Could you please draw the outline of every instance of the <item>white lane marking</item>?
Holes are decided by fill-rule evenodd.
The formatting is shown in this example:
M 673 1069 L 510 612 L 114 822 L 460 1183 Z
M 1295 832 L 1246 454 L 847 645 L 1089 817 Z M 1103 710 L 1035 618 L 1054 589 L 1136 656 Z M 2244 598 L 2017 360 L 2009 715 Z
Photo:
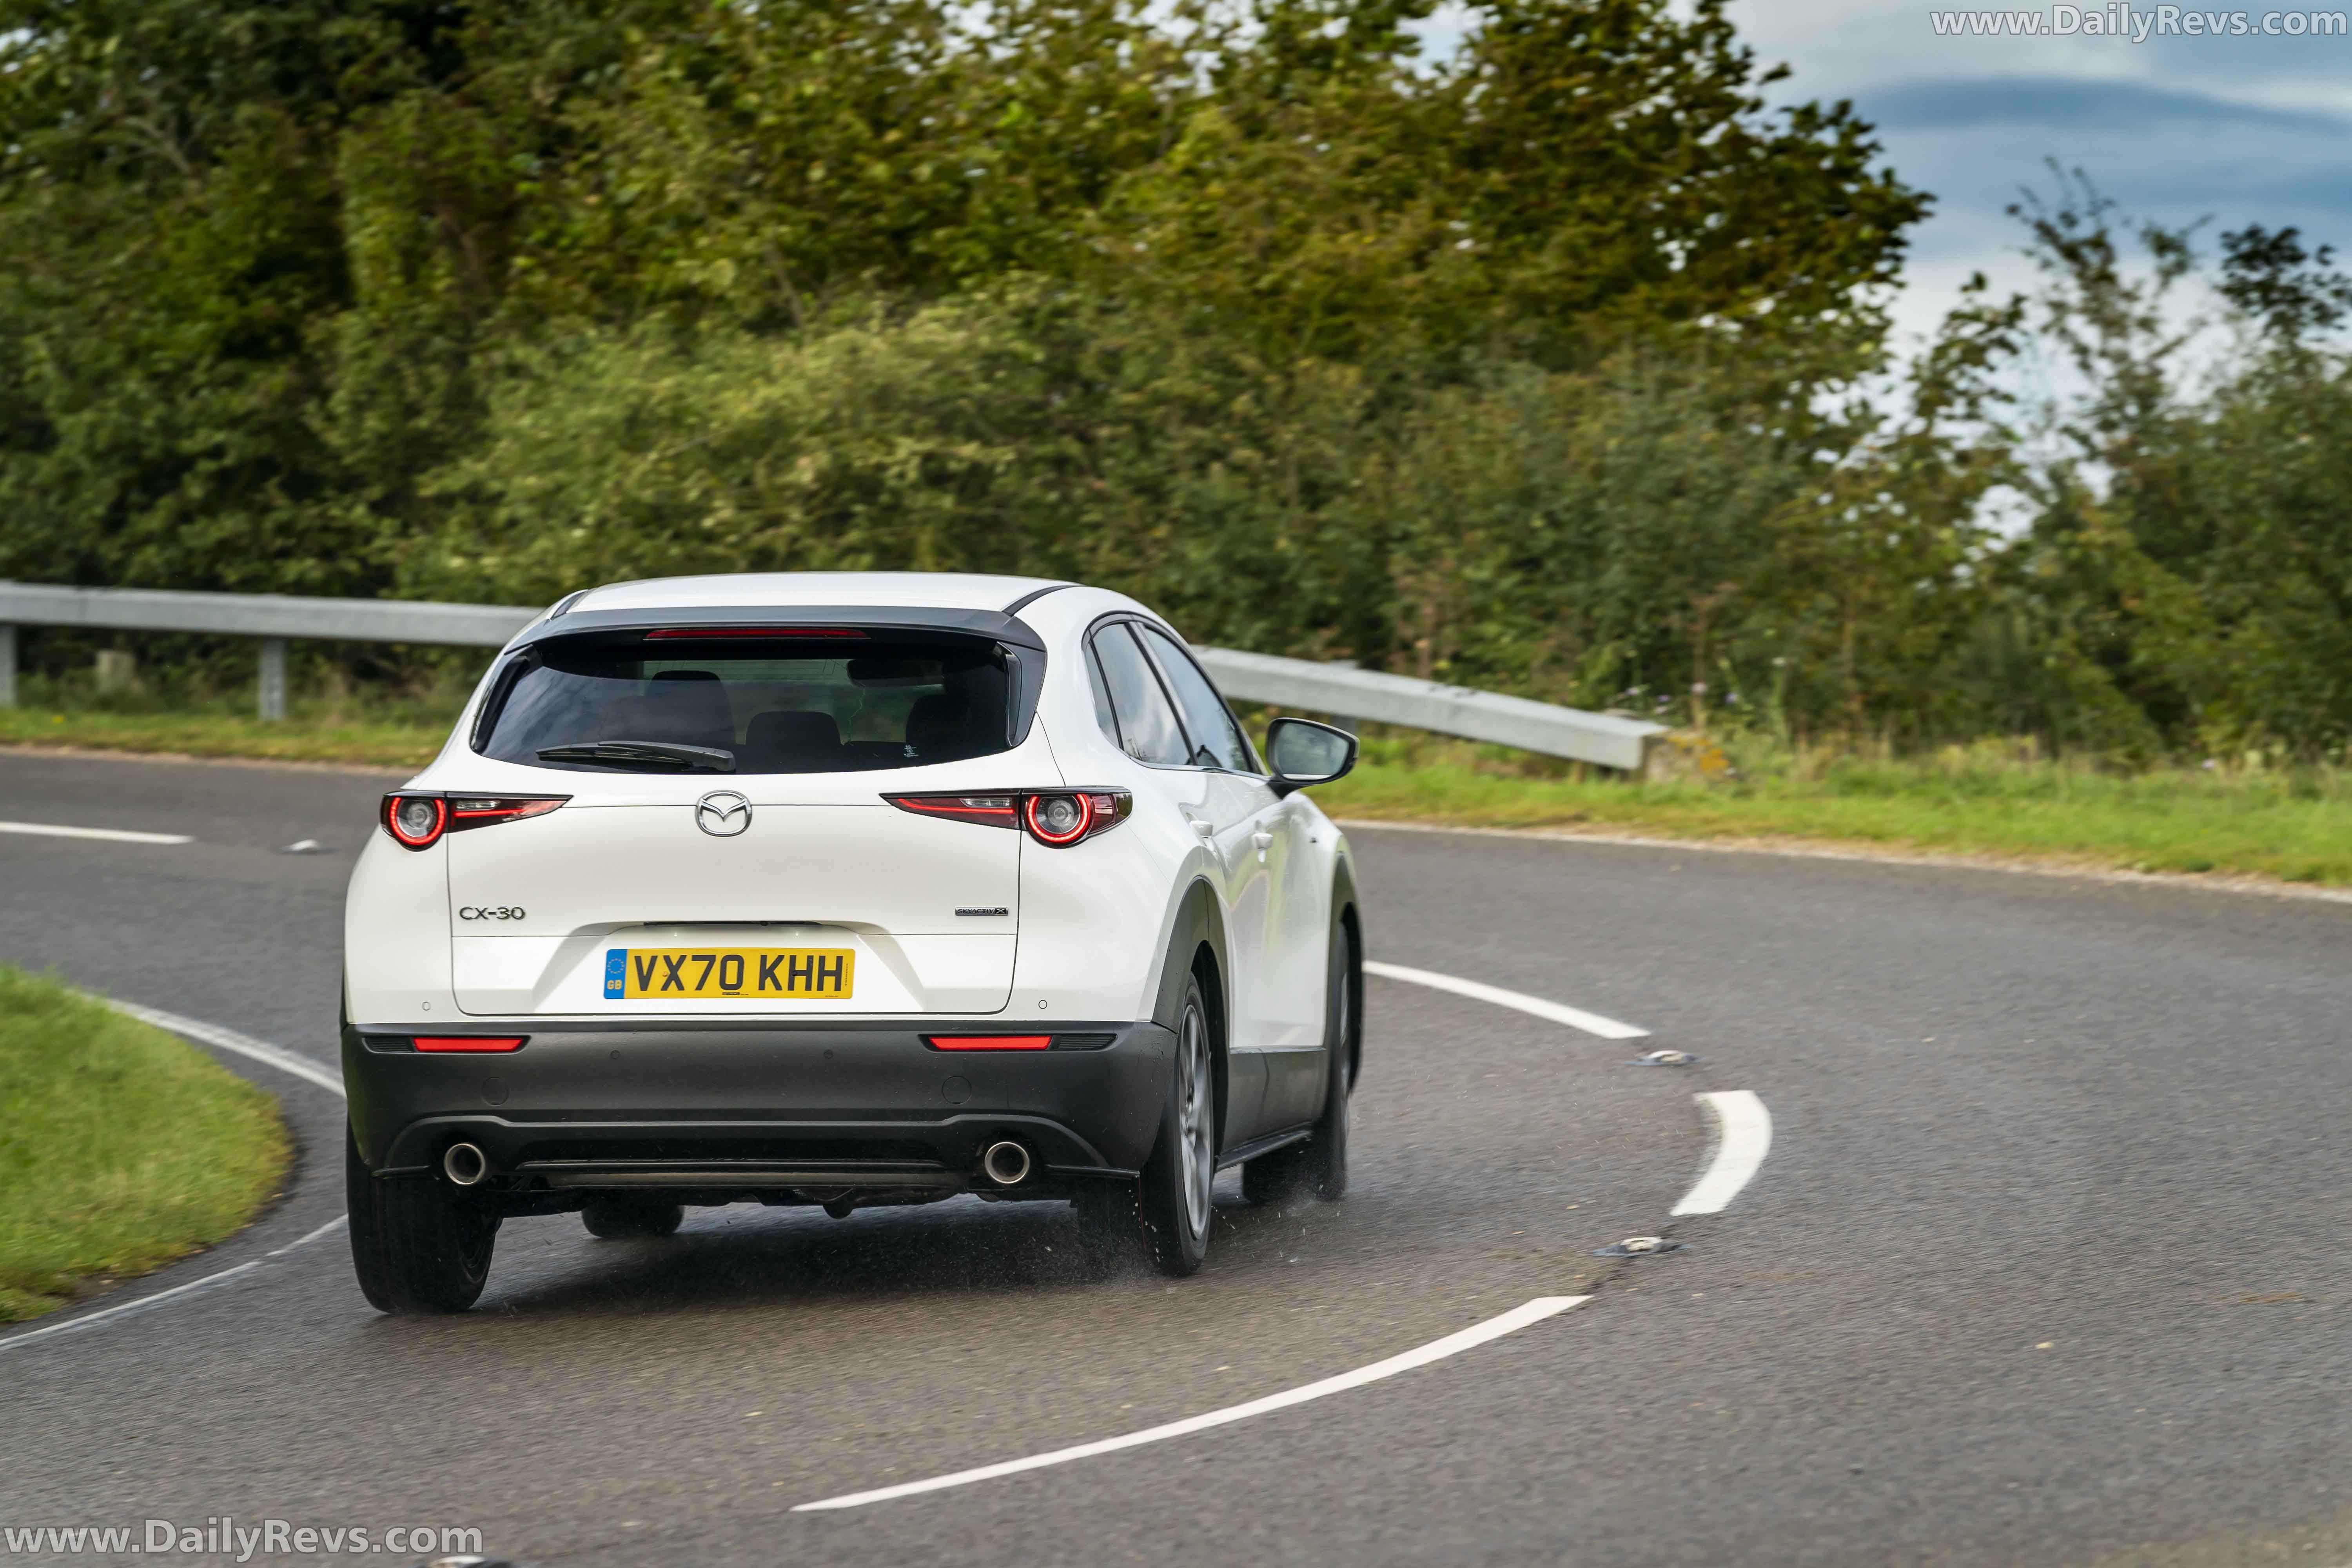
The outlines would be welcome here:
M 1583 1010 L 1481 983 L 1406 966 L 1368 960 L 1361 964 L 1366 973 L 1436 989 L 1529 1014 L 1606 1039 L 1618 1040 L 1647 1037 L 1651 1031 Z
M 126 830 L 95 828 L 7 821 L 0 821 L 0 833 L 163 845 L 182 845 L 195 842 L 191 836 Z
M 92 998 L 118 1012 L 156 1026 L 268 1065 L 341 1096 L 345 1091 L 338 1071 L 285 1048 L 217 1026 L 131 1003 L 100 996 Z
M 339 1075 L 287 1049 L 217 1026 L 126 1002 L 95 995 L 90 998 L 111 1009 L 153 1026 L 260 1061 L 342 1096 L 345 1092 Z M 267 1266 L 269 1262 L 346 1225 L 348 1215 L 341 1216 L 263 1257 L 138 1300 L 0 1340 L 0 1352 L 39 1339 L 71 1332 L 221 1285 Z
M 1441 1360 L 1560 1313 L 1591 1298 L 1587 1296 L 1538 1298 L 1496 1317 L 1401 1354 L 1356 1370 L 1259 1399 L 1115 1437 L 929 1479 L 795 1505 L 793 1512 L 845 1509 L 974 1483 L 1183 1436 L 1346 1391 Z
M 133 1314 L 226 1284 L 260 1269 L 312 1241 L 344 1227 L 348 1216 L 342 1215 L 259 1258 L 213 1274 L 123 1304 L 97 1310 L 74 1319 L 0 1339 L 0 1353 L 34 1341 L 73 1332 Z
M 1711 1163 L 1697 1183 L 1670 1214 L 1674 1216 L 1717 1214 L 1725 1209 L 1755 1175 L 1769 1149 L 1772 1138 L 1771 1118 L 1761 1099 L 1748 1089 L 1700 1093 L 1694 1097 L 1715 1118 L 1719 1133 Z

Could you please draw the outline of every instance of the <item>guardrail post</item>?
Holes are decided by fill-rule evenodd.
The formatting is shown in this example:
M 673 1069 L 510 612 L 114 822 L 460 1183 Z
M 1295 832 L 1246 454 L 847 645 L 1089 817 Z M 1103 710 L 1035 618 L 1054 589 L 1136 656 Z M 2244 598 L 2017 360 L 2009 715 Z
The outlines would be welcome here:
M 14 708 L 17 703 L 16 674 L 17 670 L 17 650 L 16 627 L 13 625 L 0 624 L 0 707 Z
M 285 721 L 287 707 L 286 639 L 279 637 L 265 637 L 261 643 L 258 685 L 258 716 L 263 722 L 277 722 Z

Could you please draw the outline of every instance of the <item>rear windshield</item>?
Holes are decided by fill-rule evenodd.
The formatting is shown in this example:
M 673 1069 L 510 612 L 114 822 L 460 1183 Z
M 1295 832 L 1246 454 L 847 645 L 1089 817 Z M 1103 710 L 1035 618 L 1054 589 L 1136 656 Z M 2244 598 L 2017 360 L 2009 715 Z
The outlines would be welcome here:
M 651 640 L 640 632 L 551 640 L 528 647 L 502 679 L 476 731 L 476 750 L 497 760 L 554 767 L 667 771 L 657 756 L 591 760 L 545 757 L 541 752 L 605 742 L 697 748 L 727 753 L 736 773 L 826 773 L 904 767 L 972 758 L 1009 750 L 1009 660 L 1003 647 L 978 638 L 940 635 L 902 641 L 882 637 L 779 647 L 775 639 L 718 637 Z

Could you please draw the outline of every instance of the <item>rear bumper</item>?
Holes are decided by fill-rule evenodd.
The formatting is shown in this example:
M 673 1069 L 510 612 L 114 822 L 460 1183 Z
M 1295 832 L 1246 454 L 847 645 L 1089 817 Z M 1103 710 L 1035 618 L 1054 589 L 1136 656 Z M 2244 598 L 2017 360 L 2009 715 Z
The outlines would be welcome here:
M 450 1143 L 469 1141 L 487 1153 L 497 1189 L 513 1193 L 656 1184 L 751 1194 L 764 1189 L 958 1188 L 971 1184 L 985 1146 L 1009 1137 L 1027 1144 L 1045 1180 L 1135 1174 L 1150 1152 L 1173 1057 L 1173 1036 L 1155 1023 L 1060 1025 L 1055 1033 L 1110 1037 L 1098 1049 L 940 1052 L 904 1024 L 603 1026 L 572 1022 L 530 1033 L 522 1049 L 500 1054 L 415 1053 L 394 1027 L 347 1026 L 342 1040 L 343 1076 L 361 1157 L 379 1173 L 435 1169 Z

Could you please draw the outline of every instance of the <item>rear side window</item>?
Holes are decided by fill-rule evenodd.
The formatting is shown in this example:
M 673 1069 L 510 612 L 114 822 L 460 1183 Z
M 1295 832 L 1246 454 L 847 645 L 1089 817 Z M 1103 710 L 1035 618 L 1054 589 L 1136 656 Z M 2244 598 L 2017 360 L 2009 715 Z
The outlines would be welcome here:
M 1196 746 L 1209 752 L 1215 766 L 1237 773 L 1256 772 L 1248 744 L 1218 693 L 1181 647 L 1155 627 L 1139 626 L 1136 629 L 1158 664 L 1176 699 L 1186 727 Z
M 1119 742 L 1119 730 L 1103 675 L 1099 658 L 1090 653 L 1086 661 L 1095 714 L 1100 731 L 1117 745 Z
M 969 637 L 832 641 L 786 648 L 772 640 L 722 637 L 648 640 L 643 633 L 625 632 L 552 640 L 524 649 L 517 667 L 503 679 L 477 732 L 477 750 L 495 759 L 540 766 L 605 768 L 615 764 L 542 759 L 541 750 L 604 742 L 709 748 L 731 754 L 737 773 L 825 773 L 907 767 L 983 756 L 1009 750 L 1011 685 L 1008 655 L 994 643 Z
M 1182 731 L 1161 687 L 1124 624 L 1116 624 L 1103 628 L 1093 639 L 1093 646 L 1116 717 L 1117 739 L 1124 751 L 1138 761 L 1161 765 L 1183 765 L 1190 758 Z

